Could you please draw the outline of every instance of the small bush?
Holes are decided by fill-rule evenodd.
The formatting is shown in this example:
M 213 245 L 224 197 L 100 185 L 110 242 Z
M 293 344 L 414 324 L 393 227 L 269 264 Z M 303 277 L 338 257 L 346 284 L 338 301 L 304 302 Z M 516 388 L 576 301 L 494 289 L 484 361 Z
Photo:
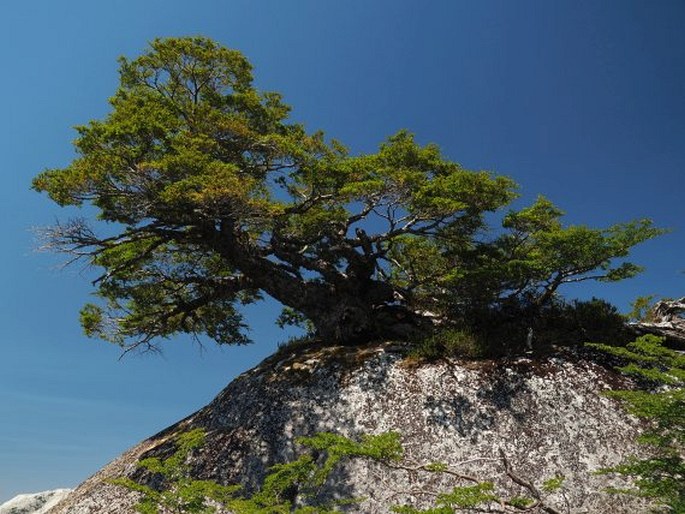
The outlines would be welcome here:
M 620 314 L 615 306 L 601 299 L 593 298 L 585 301 L 576 300 L 572 302 L 557 301 L 542 310 L 534 324 L 535 342 L 538 346 L 554 346 L 579 347 L 588 341 L 593 341 L 616 346 L 623 346 L 629 342 L 631 337 L 625 326 L 626 318 Z
M 655 295 L 648 295 L 646 296 L 641 296 L 635 299 L 631 304 L 631 311 L 628 312 L 626 316 L 630 321 L 639 322 L 652 322 L 656 321 L 655 315 L 653 310 L 656 297 Z
M 469 330 L 454 328 L 445 328 L 439 330 L 417 343 L 411 355 L 415 357 L 428 360 L 432 360 L 443 357 L 458 357 L 470 359 L 480 358 L 485 356 L 485 350 L 482 340 Z

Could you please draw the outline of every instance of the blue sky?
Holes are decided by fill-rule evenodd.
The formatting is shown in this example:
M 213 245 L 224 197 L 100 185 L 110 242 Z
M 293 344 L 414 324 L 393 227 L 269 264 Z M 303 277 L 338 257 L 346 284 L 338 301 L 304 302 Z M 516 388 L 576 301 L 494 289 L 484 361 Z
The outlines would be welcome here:
M 635 250 L 635 259 L 649 268 L 641 277 L 619 284 L 566 290 L 568 296 L 600 295 L 624 309 L 635 296 L 652 293 L 672 297 L 685 295 L 684 175 L 685 159 L 685 2 L 663 1 L 365 1 L 110 0 L 5 2 L 0 12 L 0 233 L 3 237 L 0 276 L 0 503 L 20 492 L 76 485 L 126 448 L 206 404 L 230 379 L 268 355 L 285 336 L 273 326 L 274 306 L 262 305 L 250 310 L 255 346 L 201 350 L 185 339 L 167 341 L 165 356 L 127 357 L 120 362 L 118 349 L 83 337 L 77 322 L 78 309 L 89 297 L 88 273 L 77 267 L 58 271 L 59 257 L 36 253 L 31 229 L 71 215 L 29 189 L 31 177 L 45 168 L 66 165 L 72 157 L 73 126 L 104 115 L 117 84 L 117 55 L 137 56 L 153 37 L 203 34 L 244 52 L 254 65 L 260 88 L 281 91 L 293 108 L 292 118 L 341 140 L 355 152 L 373 151 L 379 142 L 400 128 L 410 128 L 421 142 L 437 142 L 449 157 L 473 169 L 488 169 L 514 177 L 521 185 L 523 203 L 542 193 L 568 212 L 568 222 L 602 226 L 645 216 L 674 231 Z

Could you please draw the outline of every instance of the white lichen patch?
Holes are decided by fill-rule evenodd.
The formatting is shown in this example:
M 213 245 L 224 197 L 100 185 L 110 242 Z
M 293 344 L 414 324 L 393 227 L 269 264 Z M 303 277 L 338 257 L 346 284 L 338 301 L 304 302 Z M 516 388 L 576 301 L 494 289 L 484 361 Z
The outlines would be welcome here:
M 500 493 L 519 494 L 526 492 L 505 476 L 500 449 L 516 473 L 540 487 L 544 480 L 561 475 L 565 477 L 563 490 L 550 497 L 563 513 L 570 504 L 574 513 L 639 513 L 644 505 L 634 499 L 604 494 L 603 489 L 612 483 L 609 477 L 592 474 L 599 468 L 615 464 L 626 454 L 642 451 L 633 441 L 640 428 L 636 419 L 626 414 L 615 402 L 601 395 L 617 377 L 609 370 L 575 357 L 559 356 L 542 360 L 529 358 L 503 362 L 489 361 L 477 362 L 441 361 L 429 364 L 406 366 L 396 344 L 386 344 L 364 348 L 323 348 L 302 351 L 268 361 L 232 382 L 212 403 L 183 422 L 184 427 L 204 427 L 209 441 L 192 468 L 198 476 L 253 487 L 261 481 L 269 465 L 293 458 L 300 450 L 293 441 L 299 436 L 328 431 L 350 436 L 396 431 L 402 433 L 406 466 L 439 461 L 482 480 L 494 480 Z M 431 497 L 424 492 L 466 484 L 438 478 L 433 474 L 389 469 L 377 464 L 356 460 L 344 466 L 327 485 L 330 497 L 358 496 L 366 498 L 355 512 L 386 513 L 390 504 L 414 500 L 425 503 Z M 122 466 L 121 458 L 71 494 L 69 503 L 54 508 L 52 514 L 87 514 L 92 504 L 105 505 L 113 493 L 105 477 L 134 473 L 136 467 Z M 124 460 L 130 463 L 142 455 L 168 451 L 167 432 L 130 451 Z M 130 497 L 125 511 L 104 506 L 98 513 L 133 512 Z M 131 494 L 120 489 L 116 495 Z

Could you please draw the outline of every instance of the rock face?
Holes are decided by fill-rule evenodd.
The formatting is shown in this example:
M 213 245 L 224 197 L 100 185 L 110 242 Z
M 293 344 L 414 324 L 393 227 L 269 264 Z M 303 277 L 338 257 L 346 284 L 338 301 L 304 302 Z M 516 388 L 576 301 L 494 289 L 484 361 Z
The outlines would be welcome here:
M 26 494 L 19 495 L 0 505 L 0 514 L 43 514 L 58 503 L 62 499 L 66 497 L 71 491 L 70 489 L 55 489 L 57 490 L 46 491 L 38 493 Z
M 172 453 L 174 435 L 197 426 L 207 431 L 207 444 L 192 457 L 193 475 L 226 483 L 242 483 L 249 489 L 261 481 L 268 466 L 291 459 L 299 450 L 293 438 L 328 430 L 348 436 L 395 431 L 402 433 L 406 468 L 439 460 L 462 473 L 495 482 L 498 491 L 530 497 L 532 492 L 515 480 L 530 482 L 540 493 L 543 481 L 562 474 L 565 478 L 562 490 L 544 494 L 544 502 L 551 510 L 532 510 L 527 512 L 590 513 L 643 513 L 646 507 L 636 499 L 601 492 L 609 485 L 619 485 L 609 477 L 593 475 L 593 470 L 618 463 L 622 456 L 643 450 L 632 441 L 639 429 L 638 421 L 625 413 L 614 401 L 600 395 L 601 391 L 621 384 L 622 379 L 610 370 L 574 355 L 504 361 L 443 361 L 419 365 L 406 359 L 399 345 L 389 343 L 360 348 L 334 347 L 283 351 L 235 379 L 212 403 L 184 420 L 131 449 L 90 478 L 48 513 L 53 514 L 132 514 L 137 494 L 107 482 L 111 477 L 141 475 L 135 464 L 143 456 L 163 456 Z M 377 463 L 355 460 L 343 466 L 327 484 L 331 494 L 366 498 L 351 512 L 389 513 L 388 505 L 431 501 L 430 492 L 468 483 L 442 478 L 430 473 L 391 469 Z

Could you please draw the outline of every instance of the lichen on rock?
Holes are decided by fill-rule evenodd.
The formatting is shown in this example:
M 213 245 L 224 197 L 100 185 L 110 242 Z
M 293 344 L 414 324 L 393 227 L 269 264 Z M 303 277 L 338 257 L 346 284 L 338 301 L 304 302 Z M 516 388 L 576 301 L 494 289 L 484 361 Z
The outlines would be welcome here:
M 426 506 L 431 499 L 430 491 L 446 490 L 458 484 L 453 478 L 406 469 L 439 460 L 464 474 L 495 482 L 496 489 L 511 496 L 528 492 L 508 476 L 501 456 L 518 475 L 539 488 L 550 478 L 564 476 L 563 487 L 547 496 L 560 512 L 587 513 L 632 513 L 644 510 L 642 500 L 603 493 L 605 487 L 618 484 L 611 477 L 592 474 L 595 470 L 618 463 L 624 455 L 644 451 L 633 441 L 641 428 L 637 419 L 625 413 L 615 401 L 600 394 L 622 378 L 613 371 L 573 353 L 547 357 L 470 361 L 444 359 L 429 363 L 407 365 L 404 348 L 395 342 L 361 347 L 314 347 L 282 352 L 236 378 L 207 406 L 179 423 L 137 445 L 92 477 L 49 513 L 53 514 L 134 513 L 135 493 L 108 483 L 108 479 L 123 475 L 145 480 L 135 463 L 144 456 L 167 456 L 173 452 L 173 436 L 192 427 L 206 430 L 206 445 L 194 454 L 190 463 L 195 476 L 227 484 L 240 483 L 249 491 L 257 488 L 271 465 L 293 459 L 299 451 L 294 439 L 326 431 L 351 437 L 393 431 L 401 432 L 405 452 L 404 469 L 393 469 L 374 462 L 351 460 L 336 471 L 325 487 L 331 497 L 364 497 L 360 504 L 350 507 L 350 512 L 387 513 L 390 505 L 408 503 Z

